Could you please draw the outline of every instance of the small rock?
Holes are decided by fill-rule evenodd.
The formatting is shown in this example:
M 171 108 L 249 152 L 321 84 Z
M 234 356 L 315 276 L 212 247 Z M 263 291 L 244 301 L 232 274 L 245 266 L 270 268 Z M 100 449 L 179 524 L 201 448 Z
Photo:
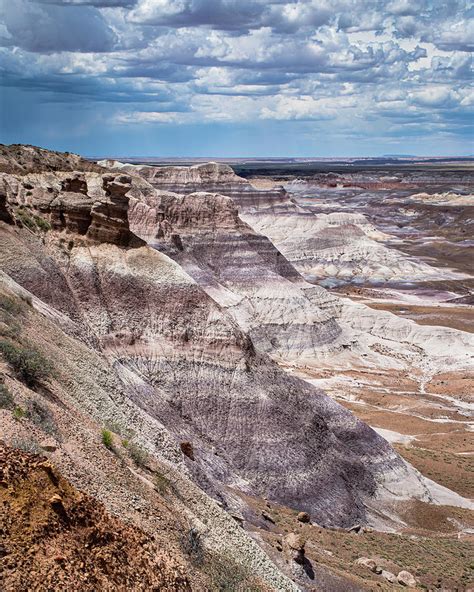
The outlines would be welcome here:
M 57 446 L 56 442 L 52 439 L 48 439 L 40 442 L 39 445 L 43 450 L 49 452 L 53 452 L 57 450 Z
M 361 532 L 362 528 L 363 527 L 359 524 L 356 524 L 351 527 L 347 528 L 347 532 L 353 532 L 357 534 Z
M 231 517 L 239 524 L 239 526 L 243 527 L 244 522 L 244 518 L 240 515 L 236 513 L 230 513 Z
M 398 582 L 402 585 L 408 587 L 415 587 L 416 585 L 416 580 L 414 576 L 409 572 L 405 570 L 403 570 L 398 573 L 397 578 Z
M 297 516 L 297 520 L 300 522 L 305 523 L 309 523 L 310 521 L 310 515 L 306 512 L 299 512 Z
M 55 494 L 49 499 L 49 503 L 52 505 L 62 505 L 62 498 L 60 495 L 56 494 Z
M 375 561 L 372 559 L 364 557 L 360 557 L 356 562 L 357 564 L 362 565 L 366 567 L 375 573 L 376 568 L 377 570 L 377 565 Z
M 397 580 L 396 576 L 392 573 L 388 571 L 384 570 L 382 570 L 381 574 L 384 579 L 391 583 L 396 583 L 397 581 Z
M 263 511 L 262 510 L 261 514 L 263 518 L 267 521 L 272 522 L 270 523 L 275 524 L 275 521 L 267 512 Z
M 194 461 L 195 460 L 193 446 L 191 442 L 187 441 L 180 443 L 180 447 L 183 454 L 189 458 Z

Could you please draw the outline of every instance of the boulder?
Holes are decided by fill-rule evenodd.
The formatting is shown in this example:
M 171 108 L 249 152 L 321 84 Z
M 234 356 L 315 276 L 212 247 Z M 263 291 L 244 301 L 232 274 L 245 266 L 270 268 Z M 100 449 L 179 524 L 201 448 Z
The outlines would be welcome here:
M 414 576 L 409 572 L 405 570 L 403 570 L 398 573 L 397 578 L 398 582 L 402 585 L 408 587 L 415 587 L 416 585 L 416 580 Z
M 359 565 L 366 567 L 372 571 L 372 572 L 376 573 L 377 565 L 377 563 L 372 559 L 364 557 L 361 557 L 355 562 Z
M 288 550 L 290 556 L 293 561 L 301 565 L 304 564 L 305 556 L 305 541 L 299 534 L 291 533 L 285 537 L 285 544 Z
M 300 522 L 305 523 L 309 523 L 310 521 L 310 515 L 306 512 L 299 512 L 297 516 L 297 520 Z
M 193 461 L 195 460 L 194 453 L 194 451 L 192 443 L 188 441 L 186 441 L 180 443 L 180 448 L 183 454 Z
M 395 575 L 392 573 L 386 570 L 382 570 L 381 575 L 381 576 L 389 582 L 392 583 L 397 583 L 397 579 Z
M 269 522 L 273 524 L 275 524 L 275 521 L 273 517 L 265 511 L 262 511 L 261 514 L 264 519 Z

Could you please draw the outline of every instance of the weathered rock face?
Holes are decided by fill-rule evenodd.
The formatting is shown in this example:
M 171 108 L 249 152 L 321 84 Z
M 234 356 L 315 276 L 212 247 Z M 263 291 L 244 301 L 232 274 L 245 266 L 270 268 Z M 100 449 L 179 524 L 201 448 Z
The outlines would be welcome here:
M 129 217 L 132 230 L 158 249 L 172 256 L 206 291 L 213 299 L 228 310 L 244 330 L 248 331 L 260 351 L 270 352 L 276 356 L 291 358 L 312 357 L 315 349 L 335 341 L 341 332 L 332 315 L 324 310 L 325 292 L 317 287 L 308 285 L 269 240 L 255 232 L 239 218 L 237 209 L 231 198 L 202 192 L 180 196 L 159 191 L 145 198 L 139 195 L 131 199 Z
M 204 191 L 208 193 L 218 193 L 232 198 L 239 208 L 246 209 L 257 207 L 276 207 L 289 201 L 289 196 L 281 186 L 263 191 L 255 188 L 244 179 L 235 174 L 233 170 L 229 165 L 213 162 L 186 167 L 169 166 L 161 167 L 125 165 L 116 161 L 101 161 L 97 164 L 110 168 L 138 174 L 149 182 L 155 188 L 180 194 L 186 194 Z
M 105 242 L 126 246 L 138 246 L 145 243 L 130 232 L 128 220 L 128 200 L 127 193 L 131 187 L 131 178 L 124 175 L 99 175 L 95 173 L 72 174 L 61 172 L 40 174 L 36 173 L 26 174 L 22 178 L 0 173 L 0 181 L 5 202 L 9 204 L 3 208 L 4 216 L 10 216 L 9 222 L 13 223 L 12 209 L 21 215 L 16 217 L 24 224 L 36 225 L 34 216 L 46 217 L 46 221 L 52 225 L 55 230 L 82 236 L 93 242 Z
M 372 507 L 383 514 L 385 498 L 414 496 L 426 499 L 431 495 L 423 480 L 375 432 L 313 386 L 282 370 L 265 352 L 285 362 L 314 360 L 318 351 L 336 351 L 348 342 L 341 325 L 360 325 L 353 342 L 366 332 L 375 340 L 388 329 L 401 341 L 412 338 L 411 330 L 375 320 L 363 309 L 354 320 L 348 307 L 321 288 L 306 283 L 274 245 L 242 220 L 231 198 L 202 192 L 182 196 L 162 191 L 124 167 L 118 172 L 85 173 L 55 172 L 17 176 L 3 175 L 7 210 L 17 225 L 0 222 L 0 265 L 4 283 L 21 293 L 21 286 L 33 293 L 31 319 L 24 321 L 29 338 L 48 351 L 60 371 L 52 387 L 59 415 L 69 417 L 58 457 L 83 486 L 99 493 L 104 502 L 120 492 L 110 505 L 116 510 L 129 513 L 130 491 L 139 498 L 144 522 L 151 531 L 156 526 L 146 473 L 140 479 L 107 449 L 108 456 L 95 451 L 101 428 L 111 423 L 122 437 L 131 437 L 156 461 L 164 462 L 176 479 L 182 511 L 194 515 L 208 528 L 212 544 L 233 551 L 275 590 L 294 590 L 237 524 L 188 479 L 233 510 L 232 488 L 278 501 L 308 513 L 319 523 L 348 526 L 370 520 Z M 25 214 L 45 217 L 52 229 L 21 222 Z M 10 438 L 19 428 L 12 418 L 5 431 Z M 182 443 L 191 444 L 192 455 L 183 452 Z M 79 451 L 71 463 L 70 456 L 77 446 Z M 354 349 L 368 346 L 350 343 Z
M 44 458 L 0 445 L 0 512 L 2 527 L 2 586 L 6 590 L 45 589 L 70 589 L 76 587 L 79 581 L 84 589 L 121 587 L 125 581 L 130 588 L 143 587 L 171 592 L 186 592 L 192 590 L 183 565 L 173 558 L 173 551 L 169 548 L 165 550 L 153 541 L 152 537 L 108 514 L 103 506 L 89 496 L 79 492 Z

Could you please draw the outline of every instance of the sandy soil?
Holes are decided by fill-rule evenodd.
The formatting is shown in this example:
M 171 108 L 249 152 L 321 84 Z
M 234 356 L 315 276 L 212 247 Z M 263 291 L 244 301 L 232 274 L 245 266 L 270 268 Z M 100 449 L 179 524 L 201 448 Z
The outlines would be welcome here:
M 445 326 L 464 331 L 474 332 L 474 312 L 472 307 L 468 306 L 439 305 L 427 306 L 412 305 L 405 303 L 377 302 L 371 302 L 367 305 L 376 310 L 385 310 L 402 317 L 411 319 L 421 325 L 426 325 Z
M 333 592 L 359 590 L 393 590 L 394 586 L 389 584 L 383 577 L 370 572 L 367 568 L 356 564 L 357 558 L 364 557 L 372 558 L 383 568 L 395 574 L 404 569 L 410 571 L 417 579 L 420 585 L 417 589 L 435 589 L 467 591 L 474 583 L 471 567 L 471 556 L 474 549 L 474 537 L 467 535 L 458 536 L 458 524 L 474 527 L 472 514 L 464 510 L 418 502 L 400 504 L 399 511 L 407 523 L 401 533 L 363 532 L 357 534 L 338 529 L 328 529 L 316 524 L 303 524 L 297 520 L 297 510 L 245 496 L 246 500 L 254 510 L 253 525 L 249 528 L 263 541 L 268 552 L 277 564 L 286 561 L 282 541 L 289 532 L 299 533 L 306 542 L 305 549 L 308 562 L 305 566 L 306 575 L 303 580 L 309 590 L 327 590 Z M 274 523 L 261 519 L 262 511 L 270 516 Z M 314 588 L 310 587 L 313 580 Z

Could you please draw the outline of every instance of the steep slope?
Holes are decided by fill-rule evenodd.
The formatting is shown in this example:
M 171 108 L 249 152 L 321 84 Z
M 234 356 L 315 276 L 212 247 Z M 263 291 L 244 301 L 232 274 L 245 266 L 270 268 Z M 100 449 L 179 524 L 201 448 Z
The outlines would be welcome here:
M 362 215 L 345 213 L 316 216 L 309 210 L 297 205 L 283 192 L 278 200 L 267 198 L 268 190 L 258 190 L 229 171 L 229 167 L 211 164 L 212 183 L 208 182 L 209 174 L 200 174 L 202 166 L 190 167 L 193 171 L 185 175 L 182 183 L 177 182 L 185 167 L 136 168 L 142 174 L 143 170 L 156 186 L 174 187 L 186 191 L 199 187 L 204 190 L 216 186 L 216 177 L 222 176 L 221 194 L 227 192 L 239 207 L 239 213 L 223 196 L 201 193 L 188 194 L 186 198 L 159 195 L 131 200 L 131 222 L 137 234 L 178 260 L 215 300 L 228 308 L 241 326 L 250 331 L 257 345 L 281 361 L 296 362 L 299 367 L 316 367 L 330 355 L 332 368 L 345 370 L 358 366 L 399 371 L 402 367 L 422 383 L 431 374 L 451 368 L 470 368 L 472 336 L 453 329 L 425 327 L 335 296 L 320 287 L 305 282 L 286 261 L 286 254 L 303 266 L 306 258 L 311 268 L 325 265 L 320 249 L 311 251 L 311 244 L 326 234 L 327 249 L 332 250 L 331 242 L 340 243 L 338 229 L 344 228 L 345 241 L 352 246 L 380 237 L 378 232 Z M 425 272 L 440 277 L 439 269 L 409 261 L 380 245 L 386 255 L 389 274 L 397 267 L 412 278 L 417 275 L 423 279 Z M 340 271 L 345 264 L 337 249 L 333 253 Z M 291 328 L 292 323 L 298 327 L 293 336 L 281 330 L 282 326 Z M 263 239 L 255 230 L 267 235 L 277 248 Z M 208 207 L 207 218 L 199 218 L 202 209 Z M 356 263 L 348 257 L 348 274 Z M 246 197 L 257 194 L 252 206 Z M 275 265 L 284 254 L 285 265 Z M 372 269 L 369 261 L 365 274 Z M 305 297 L 294 298 L 295 293 Z
M 222 195 L 199 192 L 180 196 L 159 191 L 144 198 L 138 194 L 131 199 L 130 220 L 135 232 L 157 248 L 166 252 L 183 266 L 214 300 L 226 308 L 242 328 L 249 332 L 257 348 L 268 353 L 281 364 L 314 384 L 320 385 L 357 412 L 357 403 L 369 397 L 370 407 L 377 408 L 380 398 L 387 399 L 391 413 L 407 413 L 409 409 L 431 421 L 447 421 L 446 416 L 455 420 L 450 429 L 469 429 L 469 405 L 462 384 L 457 385 L 456 376 L 468 378 L 472 365 L 473 337 L 461 331 L 442 327 L 424 326 L 350 300 L 338 298 L 321 288 L 307 283 L 290 268 L 280 252 L 243 222 L 242 218 L 251 222 L 267 219 L 270 237 L 277 241 L 280 231 L 292 241 L 295 257 L 301 258 L 308 244 L 305 233 L 312 237 L 318 228 L 336 228 L 335 243 L 340 240 L 336 231 L 345 225 L 353 228 L 356 236 L 379 238 L 383 236 L 359 214 L 338 213 L 318 216 L 284 198 L 270 206 L 254 207 L 239 214 L 231 202 L 239 201 L 236 189 L 224 181 L 223 191 L 234 191 L 232 201 Z M 425 394 L 426 385 L 443 382 L 447 379 L 462 396 L 458 397 Z M 455 495 L 435 489 L 431 493 L 441 503 L 466 504 Z M 423 278 L 424 266 L 402 259 L 405 271 Z M 319 265 L 317 253 L 309 257 L 312 266 Z M 439 269 L 429 267 L 429 272 L 439 278 Z M 403 405 L 396 402 L 399 395 L 403 395 Z M 389 262 L 392 268 L 400 263 L 398 257 L 395 263 Z M 254 203 L 266 203 L 263 196 Z M 192 176 L 196 188 L 196 171 Z M 393 252 L 381 246 L 387 254 Z

